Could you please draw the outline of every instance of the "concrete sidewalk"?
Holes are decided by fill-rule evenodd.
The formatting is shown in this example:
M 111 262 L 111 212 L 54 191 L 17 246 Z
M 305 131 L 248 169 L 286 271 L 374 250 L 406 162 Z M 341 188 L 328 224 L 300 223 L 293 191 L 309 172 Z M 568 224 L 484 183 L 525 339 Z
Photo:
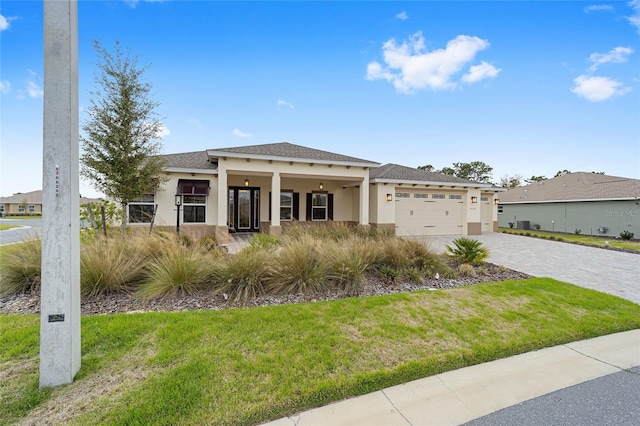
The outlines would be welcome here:
M 552 347 L 429 377 L 314 409 L 268 423 L 269 426 L 381 425 L 458 425 L 536 397 L 590 380 L 632 368 L 640 365 L 640 329 Z

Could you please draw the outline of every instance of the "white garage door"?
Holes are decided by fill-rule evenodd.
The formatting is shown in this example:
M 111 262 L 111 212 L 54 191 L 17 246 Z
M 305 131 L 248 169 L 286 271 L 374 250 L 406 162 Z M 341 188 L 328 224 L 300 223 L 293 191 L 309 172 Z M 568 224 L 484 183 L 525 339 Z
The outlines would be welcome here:
M 481 196 L 481 218 L 482 224 L 481 229 L 482 233 L 491 232 L 493 231 L 493 207 L 492 202 L 491 204 L 492 199 L 486 196 Z
M 441 193 L 413 191 L 397 191 L 395 195 L 396 234 L 400 236 L 423 235 L 463 235 L 463 220 L 464 208 L 463 195 L 454 193 Z

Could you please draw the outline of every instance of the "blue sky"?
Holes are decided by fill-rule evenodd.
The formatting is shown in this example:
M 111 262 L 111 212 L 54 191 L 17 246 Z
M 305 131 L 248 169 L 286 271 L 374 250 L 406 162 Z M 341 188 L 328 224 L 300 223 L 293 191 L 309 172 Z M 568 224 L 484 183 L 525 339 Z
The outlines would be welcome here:
M 147 72 L 165 129 L 163 140 L 165 154 L 284 141 L 380 162 L 415 167 L 429 163 L 439 169 L 457 162 L 483 161 L 493 167 L 493 182 L 508 174 L 553 176 L 558 170 L 601 172 L 640 179 L 640 0 L 599 2 L 585 1 L 316 2 L 120 1 L 79 1 L 80 121 L 85 121 L 97 58 L 91 42 L 96 39 L 111 50 L 116 39 L 150 67 Z M 43 64 L 42 1 L 4 1 L 0 5 L 0 93 L 1 107 L 0 196 L 41 189 Z M 86 182 L 81 182 L 82 195 L 99 196 Z

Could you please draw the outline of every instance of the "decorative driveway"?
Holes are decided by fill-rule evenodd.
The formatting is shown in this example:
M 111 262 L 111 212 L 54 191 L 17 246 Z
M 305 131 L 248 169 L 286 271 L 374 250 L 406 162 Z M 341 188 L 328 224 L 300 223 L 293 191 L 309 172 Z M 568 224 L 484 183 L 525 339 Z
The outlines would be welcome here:
M 548 277 L 614 295 L 640 304 L 640 254 L 635 254 L 535 238 L 499 233 L 492 233 L 470 237 L 481 241 L 490 251 L 489 262 L 539 277 Z M 455 237 L 426 237 L 427 243 L 431 249 L 442 252 Z

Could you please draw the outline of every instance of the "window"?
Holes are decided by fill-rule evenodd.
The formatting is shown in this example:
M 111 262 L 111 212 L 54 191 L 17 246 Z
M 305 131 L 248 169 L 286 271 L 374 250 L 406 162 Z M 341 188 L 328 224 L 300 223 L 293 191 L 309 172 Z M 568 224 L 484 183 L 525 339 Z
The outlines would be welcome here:
M 176 195 L 200 195 L 209 196 L 209 180 L 189 180 L 179 179 L 178 186 Z
M 293 218 L 293 192 L 281 192 L 280 199 L 280 221 L 291 221 Z
M 183 195 L 183 223 L 205 223 L 206 219 L 206 195 Z
M 328 194 L 324 193 L 312 193 L 312 221 L 326 221 L 328 216 L 327 214 L 328 200 Z
M 419 193 L 415 193 L 414 196 L 414 198 L 428 198 L 428 194 Z
M 445 194 L 432 194 L 432 199 L 444 199 L 446 198 Z
M 5 211 L 5 206 L 4 204 L 0 204 L 0 213 L 4 213 Z
M 155 204 L 154 194 L 148 194 L 134 200 L 128 204 L 128 219 L 130 223 L 151 223 L 154 214 Z
M 500 214 L 503 214 L 503 206 L 504 205 L 500 204 L 498 206 L 498 212 L 496 213 Z
M 410 193 L 398 192 L 396 192 L 396 198 L 410 198 Z
M 24 205 L 20 204 L 18 206 L 18 211 L 19 213 L 23 213 L 25 212 L 25 208 Z
M 489 201 L 488 197 L 481 197 L 481 201 L 483 202 L 487 202 Z
M 28 207 L 29 214 L 30 213 L 34 213 L 36 212 L 35 205 L 31 204 Z
M 449 199 L 453 199 L 460 200 L 462 199 L 462 195 L 458 194 L 450 194 L 449 197 Z

